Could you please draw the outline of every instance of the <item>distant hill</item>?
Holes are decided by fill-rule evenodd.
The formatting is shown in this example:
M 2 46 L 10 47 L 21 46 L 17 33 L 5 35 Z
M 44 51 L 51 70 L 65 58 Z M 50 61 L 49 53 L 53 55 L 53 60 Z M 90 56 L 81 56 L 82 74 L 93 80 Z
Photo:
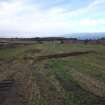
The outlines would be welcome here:
M 105 32 L 99 32 L 97 33 L 73 33 L 64 35 L 65 37 L 69 37 L 81 39 L 99 39 L 105 37 Z
M 71 38 L 84 39 L 99 39 L 105 37 L 105 32 L 100 32 L 90 33 L 86 32 L 88 33 L 72 33 L 66 34 L 56 35 L 58 37 L 55 37 L 55 35 L 47 35 L 48 36 L 48 38 L 54 39 L 53 38 L 55 39 L 58 38 L 58 39 L 63 37 L 67 38 Z M 39 36 L 44 36 L 43 37 L 42 37 L 40 38 L 44 38 L 45 37 L 45 40 L 48 40 L 46 39 L 46 35 L 45 35 L 39 35 L 38 33 L 24 32 L 8 32 L 0 31 L 0 38 L 8 38 L 6 37 L 11 38 L 38 38 Z

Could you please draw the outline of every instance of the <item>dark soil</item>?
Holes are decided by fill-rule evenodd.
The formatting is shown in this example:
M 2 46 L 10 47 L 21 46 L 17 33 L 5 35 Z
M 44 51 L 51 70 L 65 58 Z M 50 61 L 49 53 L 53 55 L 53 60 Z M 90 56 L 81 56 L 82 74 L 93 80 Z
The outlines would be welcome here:
M 16 81 L 12 80 L 3 80 L 5 81 L 1 81 L 0 84 L 0 105 L 23 105 L 21 101 L 23 100 L 21 99 L 20 98 L 19 94 L 16 94 L 19 92 L 18 87 L 19 85 Z
M 91 53 L 97 53 L 94 51 L 85 51 L 83 52 L 77 52 L 63 53 L 54 54 L 50 55 L 40 56 L 35 60 L 38 61 L 48 59 L 57 58 L 61 58 L 65 57 L 76 56 L 83 55 Z
M 11 63 L 5 62 L 6 63 L 1 63 L 0 70 L 1 68 L 0 81 L 0 105 L 31 105 L 28 103 L 30 103 L 32 92 L 32 88 L 31 73 L 30 71 L 31 69 L 29 65 L 25 63 L 26 64 L 22 63 L 24 64 L 20 63 L 18 63 L 14 61 L 15 62 L 9 62 Z

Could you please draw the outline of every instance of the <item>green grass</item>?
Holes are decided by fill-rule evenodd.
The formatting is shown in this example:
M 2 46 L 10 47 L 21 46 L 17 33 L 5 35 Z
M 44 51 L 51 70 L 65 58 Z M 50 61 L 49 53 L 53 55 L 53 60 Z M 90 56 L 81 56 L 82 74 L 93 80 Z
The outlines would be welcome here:
M 75 80 L 72 76 L 72 72 L 74 72 L 72 68 L 69 69 L 71 70 L 68 70 L 66 69 L 67 65 L 66 63 L 68 62 L 64 62 L 60 60 L 49 60 L 48 62 L 49 66 L 53 69 L 52 70 L 56 76 L 56 77 L 59 81 L 65 90 L 65 105 L 96 105 L 97 101 L 97 97 L 93 94 L 86 90 L 82 88 L 78 82 L 79 81 L 75 81 Z
M 27 51 L 29 51 L 33 49 L 34 48 L 35 50 L 38 46 L 37 47 L 34 43 L 33 45 L 29 45 L 25 46 L 21 47 L 23 46 L 19 47 L 11 48 L 4 48 L 0 49 L 0 59 L 4 59 L 7 60 L 5 59 L 17 58 L 18 59 L 20 57 L 24 57 L 27 53 Z

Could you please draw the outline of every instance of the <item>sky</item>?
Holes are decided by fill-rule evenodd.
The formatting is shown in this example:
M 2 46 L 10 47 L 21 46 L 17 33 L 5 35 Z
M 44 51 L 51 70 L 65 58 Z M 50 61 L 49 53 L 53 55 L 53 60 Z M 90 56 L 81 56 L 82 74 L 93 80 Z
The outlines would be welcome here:
M 73 33 L 90 32 L 88 33 L 97 32 L 105 32 L 105 0 L 0 0 L 0 37 L 34 37 L 41 36 L 39 37 L 50 36 L 61 36 L 65 34 Z

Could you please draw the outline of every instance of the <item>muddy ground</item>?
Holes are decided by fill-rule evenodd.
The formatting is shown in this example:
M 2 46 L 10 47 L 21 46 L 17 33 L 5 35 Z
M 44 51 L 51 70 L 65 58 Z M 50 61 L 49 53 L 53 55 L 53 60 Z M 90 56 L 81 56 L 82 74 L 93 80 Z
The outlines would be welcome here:
M 0 77 L 0 105 L 29 105 L 29 103 L 32 97 L 32 78 L 31 80 L 32 76 L 30 75 L 32 75 L 30 71 L 28 70 L 32 70 L 31 69 L 30 65 L 23 62 L 17 61 L 14 60 L 14 61 L 8 63 L 3 61 L 4 62 L 0 61 L 1 63 L 0 68 L 1 72 Z

